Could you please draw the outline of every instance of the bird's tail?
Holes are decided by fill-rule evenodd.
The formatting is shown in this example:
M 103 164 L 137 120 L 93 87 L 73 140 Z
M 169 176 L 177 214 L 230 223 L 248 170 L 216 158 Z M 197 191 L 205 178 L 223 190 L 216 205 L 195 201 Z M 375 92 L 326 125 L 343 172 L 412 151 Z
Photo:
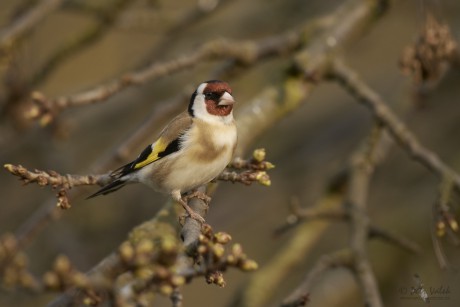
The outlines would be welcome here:
M 118 190 L 127 184 L 127 181 L 124 179 L 119 178 L 112 182 L 106 185 L 99 190 L 93 194 L 87 197 L 86 199 L 88 199 L 101 195 L 105 195 L 114 192 Z

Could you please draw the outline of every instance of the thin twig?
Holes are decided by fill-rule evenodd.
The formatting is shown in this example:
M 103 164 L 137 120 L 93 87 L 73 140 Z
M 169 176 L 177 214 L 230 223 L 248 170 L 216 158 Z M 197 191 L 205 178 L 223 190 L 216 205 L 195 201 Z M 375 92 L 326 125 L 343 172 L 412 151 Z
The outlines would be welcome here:
M 342 208 L 338 209 L 323 209 L 315 207 L 309 208 L 294 208 L 295 212 L 286 219 L 288 220 L 287 225 L 282 226 L 275 232 L 278 234 L 285 231 L 289 228 L 291 228 L 307 221 L 327 219 L 325 220 L 335 220 L 349 222 L 350 218 L 349 214 Z M 389 230 L 380 227 L 371 223 L 369 226 L 369 231 L 368 236 L 370 239 L 377 238 L 399 247 L 409 252 L 416 254 L 420 252 L 421 248 L 413 241 Z
M 172 306 L 173 307 L 181 307 L 183 306 L 182 301 L 183 303 L 183 296 L 179 289 L 177 288 L 176 287 L 170 297 L 171 298 Z
M 45 0 L 37 3 L 37 5 L 28 11 L 23 16 L 19 18 L 14 22 L 5 28 L 0 32 L 0 51 L 6 49 L 12 45 L 15 41 L 21 37 L 30 30 L 47 15 L 59 7 L 64 0 Z
M 220 39 L 206 43 L 202 47 L 195 51 L 171 60 L 152 64 L 138 71 L 127 73 L 123 76 L 106 84 L 103 84 L 91 89 L 72 96 L 49 99 L 39 92 L 33 92 L 32 97 L 35 106 L 29 110 L 28 114 L 29 118 L 40 119 L 43 124 L 49 124 L 63 109 L 91 104 L 107 100 L 112 96 L 129 87 L 142 84 L 195 66 L 207 60 L 218 59 L 235 59 L 239 62 L 246 63 L 251 63 L 267 56 L 295 49 L 301 41 L 301 37 L 300 33 L 294 33 L 290 32 L 277 38 L 278 44 L 267 44 L 266 40 L 273 41 L 273 37 L 263 40 L 259 42 L 247 41 L 242 42 Z
M 94 14 L 98 21 L 95 25 L 81 32 L 63 45 L 58 47 L 39 70 L 32 75 L 29 83 L 28 88 L 33 88 L 46 79 L 55 69 L 57 67 L 67 59 L 79 51 L 91 45 L 104 35 L 109 30 L 110 30 L 120 15 L 131 1 L 127 0 L 117 0 L 110 5 L 103 9 L 98 9 Z
M 69 189 L 75 186 L 88 185 L 103 185 L 110 182 L 109 174 L 99 175 L 62 175 L 52 170 L 46 171 L 38 170 L 30 171 L 21 165 L 4 164 L 4 168 L 13 175 L 18 176 L 25 184 L 36 183 L 40 186 L 62 187 Z
M 419 254 L 421 251 L 421 247 L 413 241 L 406 238 L 397 233 L 395 233 L 387 229 L 382 228 L 378 226 L 371 224 L 369 228 L 369 238 L 378 238 L 403 249 L 411 253 L 415 254 Z
M 102 186 L 108 184 L 114 180 L 110 172 L 105 174 L 85 175 L 62 175 L 52 170 L 47 171 L 37 170 L 31 171 L 20 165 L 5 164 L 4 167 L 9 173 L 18 177 L 24 184 L 35 183 L 41 186 L 49 186 L 57 190 L 70 190 L 72 187 L 88 185 L 97 185 Z M 273 168 L 273 164 L 267 161 L 262 160 L 258 162 L 251 159 L 241 164 L 240 172 L 224 170 L 216 179 L 224 181 L 238 182 L 246 184 L 250 184 L 253 182 L 257 182 L 263 185 L 270 186 L 270 176 L 265 172 L 258 169 L 268 169 Z M 260 151 L 258 148 L 255 152 Z M 244 161 L 242 158 L 238 160 Z
M 379 307 L 383 306 L 381 296 L 378 288 L 378 284 L 367 255 L 367 240 L 370 227 L 370 223 L 367 211 L 368 194 L 370 182 L 375 165 L 375 156 L 382 131 L 381 127 L 375 127 L 368 140 L 368 146 L 357 152 L 352 158 L 352 166 L 346 201 L 346 208 L 350 217 L 350 226 L 351 230 L 350 239 L 350 246 L 352 251 L 354 271 L 363 292 L 366 305 L 372 307 Z
M 361 79 L 355 71 L 348 67 L 341 61 L 335 61 L 333 67 L 333 74 L 349 91 L 360 102 L 369 108 L 378 121 L 382 123 L 391 135 L 406 152 L 414 159 L 419 162 L 429 170 L 435 174 L 441 179 L 450 177 L 456 189 L 460 190 L 460 175 L 441 160 L 438 155 L 422 145 L 411 131 L 407 129 L 406 125 L 394 114 L 382 98 L 365 83 Z
M 353 262 L 351 252 L 348 250 L 345 250 L 326 255 L 324 255 L 314 264 L 313 268 L 309 271 L 304 280 L 287 298 L 283 300 L 282 307 L 294 307 L 305 306 L 308 301 L 309 293 L 313 283 L 315 281 L 326 271 L 332 268 L 341 267 L 345 267 L 351 269 L 353 268 Z

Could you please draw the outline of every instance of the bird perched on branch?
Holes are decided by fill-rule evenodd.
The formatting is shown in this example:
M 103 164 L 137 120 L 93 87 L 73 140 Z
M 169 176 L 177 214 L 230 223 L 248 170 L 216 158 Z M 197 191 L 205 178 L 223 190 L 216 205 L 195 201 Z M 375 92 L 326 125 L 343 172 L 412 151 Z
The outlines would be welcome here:
M 147 146 L 135 160 L 117 169 L 110 174 L 114 180 L 87 198 L 106 194 L 116 191 L 129 183 L 142 183 L 158 191 L 170 194 L 174 200 L 180 203 L 191 217 L 203 223 L 203 218 L 189 207 L 183 197 L 183 193 L 189 192 L 217 177 L 231 161 L 237 143 L 237 131 L 232 112 L 235 101 L 232 95 L 232 90 L 226 82 L 214 80 L 201 83 L 191 97 L 188 109 L 174 118 L 163 130 L 155 142 Z

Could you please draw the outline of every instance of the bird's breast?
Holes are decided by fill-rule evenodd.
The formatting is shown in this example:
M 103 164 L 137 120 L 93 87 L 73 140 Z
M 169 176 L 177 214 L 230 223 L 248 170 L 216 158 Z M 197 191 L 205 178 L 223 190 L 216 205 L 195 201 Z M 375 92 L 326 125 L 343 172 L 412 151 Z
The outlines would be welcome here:
M 199 163 L 210 163 L 216 159 L 220 160 L 220 158 L 229 162 L 235 148 L 237 139 L 236 127 L 233 123 L 229 125 L 215 125 L 197 122 L 185 137 L 184 142 L 184 150 L 189 152 L 191 158 Z
M 236 145 L 237 137 L 236 129 L 235 125 L 224 125 L 220 126 L 212 125 L 208 126 L 199 124 L 193 127 L 185 137 L 181 153 L 171 164 L 167 177 L 164 184 L 170 188 L 179 189 L 184 192 L 197 187 L 210 181 L 219 175 L 230 162 Z

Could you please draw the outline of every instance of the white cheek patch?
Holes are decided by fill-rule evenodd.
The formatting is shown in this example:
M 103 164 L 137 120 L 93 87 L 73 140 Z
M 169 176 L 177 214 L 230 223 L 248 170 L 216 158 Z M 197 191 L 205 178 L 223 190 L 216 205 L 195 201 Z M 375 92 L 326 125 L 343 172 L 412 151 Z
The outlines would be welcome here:
M 201 93 L 197 93 L 196 97 L 195 95 L 195 99 L 192 109 L 193 107 L 193 112 L 194 116 L 198 118 L 203 119 L 207 116 L 211 116 L 207 111 L 206 109 L 205 98 L 203 94 Z
M 207 83 L 202 83 L 202 85 L 201 83 L 197 89 L 197 93 L 199 94 L 203 94 L 203 92 L 207 85 Z

